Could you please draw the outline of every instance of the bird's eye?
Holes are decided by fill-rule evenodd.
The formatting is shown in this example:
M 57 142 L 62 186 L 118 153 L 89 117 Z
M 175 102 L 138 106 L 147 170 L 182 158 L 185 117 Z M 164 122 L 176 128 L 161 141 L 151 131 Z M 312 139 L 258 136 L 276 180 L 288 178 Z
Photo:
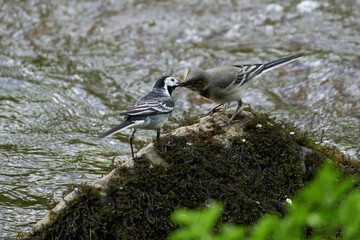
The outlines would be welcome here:
M 174 82 L 176 80 L 173 78 L 171 78 L 171 81 Z

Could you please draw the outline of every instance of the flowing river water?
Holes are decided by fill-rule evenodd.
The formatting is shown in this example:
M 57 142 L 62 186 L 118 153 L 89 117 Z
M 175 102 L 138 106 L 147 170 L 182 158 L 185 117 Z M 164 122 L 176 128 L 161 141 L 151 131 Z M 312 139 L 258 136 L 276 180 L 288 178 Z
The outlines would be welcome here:
M 241 0 L 210 0 L 202 1 L 182 0 L 172 1 L 160 0 L 124 1 L 106 0 L 102 1 L 58 0 L 0 0 L 0 209 L 0 239 L 16 238 L 17 232 L 28 231 L 60 198 L 70 184 L 92 182 L 107 173 L 112 160 L 123 161 L 130 157 L 128 137 L 131 130 L 127 130 L 102 141 L 94 140 L 97 136 L 122 121 L 117 112 L 125 110 L 141 97 L 151 90 L 156 79 L 169 74 L 182 74 L 185 68 L 200 67 L 205 69 L 225 64 L 260 63 L 301 52 L 306 55 L 299 61 L 265 74 L 253 82 L 243 99 L 245 104 L 249 104 L 257 111 L 267 112 L 285 122 L 289 122 L 306 131 L 320 142 L 334 146 L 355 159 L 359 158 L 360 130 L 360 0 L 293 1 Z M 184 111 L 196 115 L 207 112 L 213 105 L 187 89 L 177 89 L 173 94 L 177 107 L 174 112 L 174 117 L 181 117 Z M 137 144 L 155 136 L 155 131 L 137 131 Z

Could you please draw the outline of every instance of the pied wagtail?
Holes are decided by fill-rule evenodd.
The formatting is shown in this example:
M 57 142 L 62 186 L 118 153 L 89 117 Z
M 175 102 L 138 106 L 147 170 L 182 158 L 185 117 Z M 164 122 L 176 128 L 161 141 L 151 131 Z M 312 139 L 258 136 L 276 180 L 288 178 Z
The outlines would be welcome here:
M 250 80 L 257 77 L 266 72 L 295 60 L 301 57 L 301 54 L 297 54 L 266 63 L 262 64 L 250 64 L 238 65 L 222 66 L 206 70 L 196 69 L 191 70 L 188 75 L 185 69 L 184 78 L 184 82 L 180 82 L 180 86 L 186 87 L 194 91 L 196 91 L 202 96 L 212 101 L 220 104 L 211 110 L 210 113 L 223 104 L 237 101 L 238 105 L 232 116 L 226 124 L 229 127 L 234 117 L 239 111 L 242 105 L 241 95 L 245 92 L 249 84 L 247 84 Z
M 99 138 L 104 138 L 119 131 L 123 129 L 129 128 L 133 129 L 132 133 L 129 138 L 132 156 L 134 159 L 134 154 L 132 142 L 137 129 L 156 130 L 157 134 L 156 139 L 159 140 L 160 136 L 160 132 L 161 128 L 170 115 L 174 109 L 175 105 L 171 95 L 173 91 L 179 84 L 179 82 L 175 77 L 166 76 L 156 81 L 152 91 L 135 103 L 136 104 L 126 111 L 120 113 L 121 116 L 125 116 L 125 121 L 117 126 L 111 129 L 105 133 L 99 136 Z

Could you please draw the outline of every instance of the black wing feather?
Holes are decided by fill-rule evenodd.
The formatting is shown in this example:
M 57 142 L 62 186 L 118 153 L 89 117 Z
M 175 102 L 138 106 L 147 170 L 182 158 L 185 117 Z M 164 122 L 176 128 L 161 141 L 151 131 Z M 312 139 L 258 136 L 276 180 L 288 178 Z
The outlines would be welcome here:
M 244 65 L 233 65 L 238 68 L 239 68 L 239 70 L 236 75 L 236 78 L 233 84 L 238 86 L 242 86 L 243 85 L 253 78 L 258 75 L 262 72 L 264 68 L 264 64 L 248 64 Z
M 147 116 L 161 114 L 167 114 L 173 111 L 175 105 L 174 101 L 162 92 L 160 91 L 153 91 L 148 94 L 142 98 L 133 106 L 125 112 L 118 113 L 121 115 L 126 116 L 141 116 L 145 115 Z

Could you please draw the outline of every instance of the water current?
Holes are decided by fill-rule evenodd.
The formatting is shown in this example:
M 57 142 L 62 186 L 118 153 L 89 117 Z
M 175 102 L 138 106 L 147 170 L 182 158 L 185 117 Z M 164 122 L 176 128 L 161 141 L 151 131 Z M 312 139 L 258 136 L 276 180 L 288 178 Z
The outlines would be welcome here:
M 353 158 L 359 158 L 360 130 L 360 0 L 293 1 L 241 0 L 207 0 L 203 1 L 181 0 L 134 1 L 27 0 L 0 0 L 0 223 L 0 239 L 16 238 L 17 232 L 28 231 L 60 198 L 70 184 L 90 182 L 106 174 L 113 158 L 117 161 L 124 161 L 130 157 L 128 138 L 131 130 L 126 130 L 103 141 L 95 141 L 95 137 L 122 121 L 117 112 L 125 110 L 141 97 L 152 89 L 154 82 L 163 75 L 174 74 L 181 75 L 185 68 L 199 67 L 204 69 L 226 64 L 259 63 L 302 52 L 305 56 L 296 62 L 267 73 L 253 82 L 243 98 L 244 104 L 250 104 L 254 110 L 269 113 L 282 121 L 292 123 L 313 136 L 317 141 L 334 146 Z M 187 89 L 177 89 L 173 95 L 177 105 L 173 117 L 181 117 L 184 111 L 196 115 L 207 112 L 213 105 Z M 136 138 L 137 145 L 156 135 L 154 131 L 138 131 Z

